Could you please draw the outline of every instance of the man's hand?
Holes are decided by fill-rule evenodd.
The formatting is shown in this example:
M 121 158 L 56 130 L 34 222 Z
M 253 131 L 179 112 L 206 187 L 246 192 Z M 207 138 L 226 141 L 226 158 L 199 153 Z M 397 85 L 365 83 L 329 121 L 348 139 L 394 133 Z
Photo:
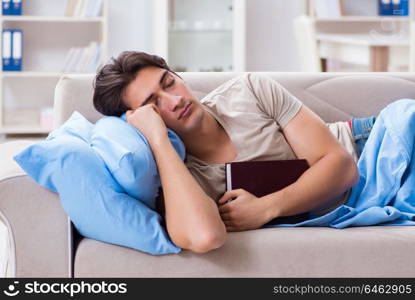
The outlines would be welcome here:
M 226 227 L 227 231 L 242 231 L 256 229 L 273 219 L 271 211 L 271 204 L 267 197 L 259 198 L 242 189 L 227 191 L 219 200 L 219 211 L 222 219 Z
M 144 135 L 147 139 L 151 145 L 159 139 L 167 136 L 167 129 L 165 124 L 160 115 L 157 107 L 153 104 L 148 104 L 146 105 L 134 110 L 128 110 L 126 113 L 127 121 Z

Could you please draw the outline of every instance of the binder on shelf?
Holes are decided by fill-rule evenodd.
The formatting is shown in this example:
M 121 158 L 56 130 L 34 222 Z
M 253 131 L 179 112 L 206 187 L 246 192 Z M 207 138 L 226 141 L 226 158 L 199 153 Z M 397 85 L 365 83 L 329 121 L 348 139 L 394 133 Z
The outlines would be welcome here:
M 10 30 L 3 30 L 2 35 L 2 67 L 3 71 L 12 71 L 12 65 L 11 61 L 12 57 L 12 31 Z
M 11 9 L 11 15 L 22 15 L 22 0 L 12 0 Z
M 392 0 L 392 15 L 397 16 L 408 16 L 408 0 Z
M 392 5 L 391 0 L 378 0 L 378 5 L 379 15 L 382 16 L 388 16 L 392 15 Z
M 2 37 L 2 57 L 3 71 L 22 71 L 22 66 L 23 34 L 22 30 L 13 30 L 7 29 L 3 30 Z
M 22 30 L 13 30 L 12 33 L 12 65 L 13 71 L 21 71 L 22 69 L 22 62 L 23 42 L 23 34 Z
M 408 0 L 378 0 L 379 14 L 379 15 L 384 16 L 408 16 L 409 12 L 409 4 Z
M 2 0 L 2 14 L 5 15 L 11 15 L 11 0 Z

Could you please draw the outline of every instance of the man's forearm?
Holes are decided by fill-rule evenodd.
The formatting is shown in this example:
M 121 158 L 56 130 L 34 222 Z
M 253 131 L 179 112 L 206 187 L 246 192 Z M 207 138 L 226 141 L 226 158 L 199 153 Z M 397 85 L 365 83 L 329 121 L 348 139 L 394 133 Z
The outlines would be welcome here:
M 167 138 L 162 138 L 151 146 L 157 163 L 164 195 L 167 228 L 172 239 L 177 245 L 187 249 L 192 248 L 193 244 L 199 240 L 209 240 L 219 245 L 223 244 L 226 233 L 226 229 L 220 217 L 216 203 L 209 197 L 205 193 L 190 173 Z
M 296 182 L 277 192 L 267 195 L 264 198 L 272 203 L 272 213 L 273 217 L 289 216 L 308 212 L 326 205 L 342 194 L 355 184 L 357 177 L 357 168 L 352 158 L 346 154 L 338 153 L 330 153 L 319 160 L 300 177 Z

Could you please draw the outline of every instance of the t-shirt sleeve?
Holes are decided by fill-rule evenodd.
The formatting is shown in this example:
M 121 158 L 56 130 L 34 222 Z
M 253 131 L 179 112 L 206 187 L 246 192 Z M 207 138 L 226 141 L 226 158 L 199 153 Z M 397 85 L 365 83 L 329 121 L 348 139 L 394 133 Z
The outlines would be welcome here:
M 268 76 L 261 74 L 250 73 L 247 78 L 251 89 L 257 100 L 260 108 L 265 114 L 274 119 L 281 128 L 284 128 L 289 122 L 299 111 L 302 105 L 302 103 L 294 96 L 290 93 L 280 84 Z

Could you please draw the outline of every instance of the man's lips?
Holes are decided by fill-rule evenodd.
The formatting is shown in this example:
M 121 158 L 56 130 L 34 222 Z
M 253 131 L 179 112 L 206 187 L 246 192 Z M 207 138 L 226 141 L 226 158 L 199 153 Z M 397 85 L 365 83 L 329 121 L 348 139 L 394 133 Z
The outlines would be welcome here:
M 192 104 L 193 103 L 190 103 L 186 105 L 181 113 L 180 113 L 179 118 L 180 120 L 183 116 L 184 118 L 187 114 L 188 116 L 188 113 Z

